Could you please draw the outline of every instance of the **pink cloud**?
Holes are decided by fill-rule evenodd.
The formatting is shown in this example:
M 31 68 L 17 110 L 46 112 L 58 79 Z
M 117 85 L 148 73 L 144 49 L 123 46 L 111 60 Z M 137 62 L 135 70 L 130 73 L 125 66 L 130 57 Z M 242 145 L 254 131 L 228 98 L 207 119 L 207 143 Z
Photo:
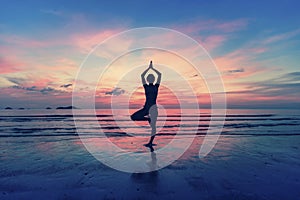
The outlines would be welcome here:
M 246 28 L 249 20 L 245 19 L 239 19 L 230 21 L 206 20 L 198 20 L 191 22 L 172 26 L 170 27 L 174 29 L 190 35 L 206 48 L 209 52 L 210 51 L 219 47 L 226 41 L 229 37 L 228 33 L 238 31 Z M 207 31 L 213 32 L 212 33 L 208 35 L 204 32 L 208 32 Z M 202 35 L 201 32 L 202 32 L 204 33 Z
M 24 64 L 22 62 L 10 60 L 6 58 L 1 58 L 0 56 L 0 74 L 5 74 L 14 73 L 20 71 L 20 67 L 24 66 Z
M 28 38 L 22 37 L 15 35 L 0 35 L 0 40 L 11 45 L 17 45 L 19 47 L 36 48 L 43 47 L 47 46 L 47 43 L 45 42 L 34 39 L 30 39 Z
M 0 60 L 0 74 L 8 74 L 18 72 L 20 77 L 24 75 L 28 77 L 32 74 L 35 76 L 30 78 L 33 80 L 37 77 L 51 77 L 52 81 L 49 79 L 35 83 L 32 81 L 28 83 L 30 85 L 45 86 L 49 83 L 57 82 L 58 85 L 66 84 L 66 81 L 74 78 L 76 72 L 83 58 L 77 56 L 83 54 L 85 55 L 97 44 L 114 34 L 118 33 L 122 29 L 107 29 L 82 33 L 71 33 L 70 35 L 56 36 L 45 39 L 34 39 L 13 35 L 0 35 L 0 41 L 5 44 L 0 48 L 1 57 Z
M 235 50 L 229 53 L 219 57 L 215 58 L 216 63 L 217 62 L 222 61 L 226 61 L 226 63 L 223 63 L 222 66 L 229 66 L 246 65 L 248 66 L 252 64 L 250 63 L 255 63 L 255 59 L 258 55 L 267 51 L 267 48 L 263 47 L 254 47 L 254 48 L 250 46 L 251 47 L 243 47 Z
M 212 35 L 207 37 L 201 42 L 199 43 L 202 43 L 205 48 L 209 51 L 210 51 L 221 46 L 227 39 L 228 38 L 224 35 Z
M 258 63 L 254 62 L 256 61 L 250 60 L 253 55 L 245 54 L 241 54 L 237 52 L 234 52 L 230 54 L 215 58 L 214 61 L 218 67 L 223 73 L 223 78 L 227 79 L 227 81 L 233 81 L 230 79 L 235 78 L 235 81 L 237 80 L 236 78 L 242 78 L 247 77 L 256 73 L 262 72 L 264 69 L 260 68 Z
M 237 19 L 239 20 L 228 21 L 230 22 L 217 23 L 215 24 L 215 28 L 218 30 L 226 32 L 232 32 L 240 30 L 246 28 L 246 27 L 248 24 L 248 20 L 246 19 Z
M 226 32 L 224 33 L 231 32 L 241 30 L 247 27 L 249 19 L 239 19 L 225 22 L 223 21 L 214 20 L 210 19 L 212 20 L 197 20 L 190 22 L 172 26 L 170 27 L 188 34 L 192 34 L 196 33 L 198 34 L 202 31 L 211 31 Z
M 268 38 L 263 41 L 264 44 L 268 44 L 281 41 L 284 40 L 290 39 L 291 38 L 295 36 L 300 34 L 300 29 L 299 29 L 289 32 L 284 33 L 272 36 Z
M 36 51 L 39 49 L 44 50 L 44 48 L 54 48 L 58 49 L 62 47 L 73 47 L 81 49 L 82 52 L 86 53 L 92 49 L 96 45 L 113 35 L 121 32 L 125 28 L 108 28 L 104 29 L 100 29 L 96 30 L 92 29 L 88 29 L 87 28 L 88 32 L 74 32 L 74 31 L 70 33 L 66 32 L 62 34 L 58 35 L 53 33 L 51 38 L 39 39 L 31 38 L 15 35 L 8 35 L 0 34 L 0 41 L 9 45 L 10 47 L 13 46 L 17 48 L 21 48 L 26 49 L 30 48 Z M 77 29 L 80 23 L 82 27 L 85 26 L 80 16 L 77 16 L 73 18 L 78 18 L 81 20 L 77 21 Z M 71 22 L 68 26 L 73 26 Z
M 92 48 L 106 39 L 110 38 L 109 37 L 121 32 L 123 30 L 121 29 L 115 28 L 117 29 L 112 29 L 100 30 L 95 32 L 91 32 L 82 34 L 75 34 L 70 37 L 70 44 L 80 49 L 82 52 L 87 53 L 92 50 Z

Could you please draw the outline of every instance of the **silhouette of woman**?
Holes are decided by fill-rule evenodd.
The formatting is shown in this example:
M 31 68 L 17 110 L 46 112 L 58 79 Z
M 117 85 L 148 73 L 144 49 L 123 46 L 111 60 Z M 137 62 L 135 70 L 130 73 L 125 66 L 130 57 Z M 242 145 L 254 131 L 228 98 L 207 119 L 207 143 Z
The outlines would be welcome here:
M 141 74 L 141 78 L 143 86 L 145 91 L 146 101 L 142 109 L 141 109 L 137 111 L 133 114 L 131 115 L 131 119 L 134 121 L 148 121 L 150 125 L 152 130 L 151 132 L 151 136 L 150 141 L 144 146 L 151 147 L 152 147 L 156 132 L 156 124 L 158 113 L 156 102 L 157 97 L 158 93 L 158 89 L 161 81 L 161 73 L 153 67 L 152 62 L 151 60 L 148 68 Z M 145 76 L 146 74 L 150 69 L 154 71 L 157 75 L 157 80 L 155 84 L 153 84 L 155 80 L 155 76 L 153 74 L 149 74 L 145 80 Z M 148 85 L 146 82 L 147 79 Z

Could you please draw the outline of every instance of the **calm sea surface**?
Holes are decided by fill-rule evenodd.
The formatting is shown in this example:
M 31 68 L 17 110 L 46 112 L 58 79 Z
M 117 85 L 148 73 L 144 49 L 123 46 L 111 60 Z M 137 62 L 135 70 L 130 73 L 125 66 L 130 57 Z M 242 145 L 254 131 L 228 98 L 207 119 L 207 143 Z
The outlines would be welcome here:
M 91 110 L 77 110 L 79 114 L 77 115 L 76 120 L 77 129 L 74 120 L 71 110 L 45 110 L 31 109 L 29 110 L 1 110 L 0 117 L 0 137 L 35 137 L 68 136 L 72 137 L 77 136 L 77 130 L 82 134 L 88 136 L 100 136 L 99 131 L 101 130 L 108 136 L 112 137 L 116 136 L 141 135 L 150 135 L 150 130 L 149 125 L 145 122 L 131 122 L 129 115 L 135 111 L 119 110 L 112 114 L 109 110 L 96 110 L 96 117 Z M 228 109 L 225 122 L 221 135 L 261 136 L 270 135 L 279 135 L 283 136 L 296 135 L 300 135 L 300 110 L 260 110 L 256 109 L 250 110 Z M 211 122 L 210 128 L 218 127 L 218 122 L 222 122 L 223 116 L 215 115 L 211 115 L 209 110 L 203 110 L 197 115 L 181 114 L 180 110 L 172 109 L 160 112 L 157 123 L 157 130 L 160 135 L 176 135 L 180 127 L 180 134 L 189 135 L 197 134 L 198 135 L 205 135 Z

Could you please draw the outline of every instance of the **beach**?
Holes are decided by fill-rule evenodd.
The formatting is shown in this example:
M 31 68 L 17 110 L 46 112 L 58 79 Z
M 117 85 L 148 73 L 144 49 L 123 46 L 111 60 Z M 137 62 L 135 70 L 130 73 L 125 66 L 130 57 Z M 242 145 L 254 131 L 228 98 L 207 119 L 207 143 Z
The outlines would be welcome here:
M 197 134 L 190 148 L 177 160 L 162 169 L 146 173 L 127 173 L 118 171 L 107 166 L 100 162 L 88 152 L 82 142 L 96 138 L 101 141 L 106 138 L 97 137 L 94 132 L 89 132 L 84 140 L 78 136 L 68 111 L 52 111 L 53 117 L 41 117 L 42 112 L 46 116 L 45 111 L 35 111 L 40 113 L 29 113 L 38 117 L 29 117 L 27 111 L 6 111 L 1 113 L 1 142 L 0 199 L 182 199 L 186 198 L 191 199 L 298 199 L 300 195 L 300 157 L 299 150 L 300 146 L 299 117 L 298 113 L 266 111 L 261 116 L 262 111 L 256 110 L 244 117 L 240 114 L 246 111 L 231 111 L 235 116 L 229 117 L 225 124 L 224 131 L 212 151 L 206 156 L 200 159 L 198 154 L 205 135 Z M 162 134 L 157 136 L 153 153 L 137 141 L 134 137 L 116 135 L 112 135 L 108 137 L 113 143 L 126 147 L 134 151 L 149 153 L 149 165 L 155 158 L 156 149 L 162 148 L 165 143 L 173 139 L 175 135 Z M 166 123 L 160 132 L 166 133 L 170 127 Z M 110 133 L 118 133 L 116 129 L 108 128 Z M 142 133 L 147 128 L 139 128 Z M 41 127 L 49 128 L 43 131 Z M 169 121 L 174 124 L 174 119 Z M 119 159 L 117 154 L 114 159 Z M 105 124 L 111 124 L 106 120 Z
M 114 1 L 64 1 L 60 0 L 44 1 L 10 1 L 1 1 L 0 28 L 0 200 L 300 200 L 300 44 L 300 1 Z

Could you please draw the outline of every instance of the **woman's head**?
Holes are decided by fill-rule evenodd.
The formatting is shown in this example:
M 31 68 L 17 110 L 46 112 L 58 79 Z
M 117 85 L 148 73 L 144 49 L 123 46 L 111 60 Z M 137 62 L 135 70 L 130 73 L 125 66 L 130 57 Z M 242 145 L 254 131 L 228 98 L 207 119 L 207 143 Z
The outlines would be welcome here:
M 154 75 L 153 74 L 149 74 L 147 77 L 147 80 L 149 84 L 154 83 L 155 79 Z

